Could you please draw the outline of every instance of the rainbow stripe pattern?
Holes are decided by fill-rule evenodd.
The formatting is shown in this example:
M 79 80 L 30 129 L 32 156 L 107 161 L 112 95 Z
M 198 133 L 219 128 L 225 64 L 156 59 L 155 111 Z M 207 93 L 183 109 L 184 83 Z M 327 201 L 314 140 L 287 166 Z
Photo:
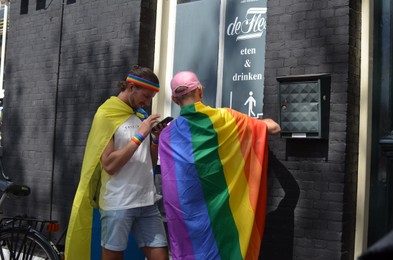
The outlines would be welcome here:
M 150 90 L 155 92 L 159 92 L 159 84 L 155 83 L 140 77 L 136 76 L 132 74 L 128 74 L 126 81 L 126 82 L 130 82 L 136 84 L 136 85 Z
M 258 259 L 264 228 L 266 209 L 266 193 L 268 151 L 267 146 L 267 125 L 260 120 L 252 118 L 233 110 L 225 108 L 215 109 L 198 102 L 182 108 L 180 116 L 164 129 L 160 136 L 159 147 L 164 203 L 168 225 L 168 232 L 173 259 Z

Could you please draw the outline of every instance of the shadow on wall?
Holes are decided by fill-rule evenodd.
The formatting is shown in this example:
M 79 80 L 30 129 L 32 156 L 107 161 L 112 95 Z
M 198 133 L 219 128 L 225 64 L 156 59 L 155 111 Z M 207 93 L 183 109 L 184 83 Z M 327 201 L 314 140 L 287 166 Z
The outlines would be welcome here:
M 259 259 L 268 260 L 289 260 L 293 258 L 294 223 L 294 211 L 299 199 L 300 192 L 299 185 L 288 170 L 276 157 L 270 150 L 269 152 L 269 178 L 275 177 L 281 186 L 285 194 L 274 211 L 267 214 L 264 234 Z M 270 192 L 268 190 L 268 196 L 270 196 Z

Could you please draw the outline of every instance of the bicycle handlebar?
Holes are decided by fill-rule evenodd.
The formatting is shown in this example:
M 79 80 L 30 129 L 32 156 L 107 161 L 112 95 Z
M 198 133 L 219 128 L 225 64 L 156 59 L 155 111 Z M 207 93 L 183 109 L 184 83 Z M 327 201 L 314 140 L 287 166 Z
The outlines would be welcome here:
M 14 183 L 10 181 L 2 180 L 0 180 L 0 191 L 5 193 L 9 193 L 14 195 L 17 196 L 28 196 L 30 193 L 30 187 L 29 187 L 26 185 L 19 185 Z

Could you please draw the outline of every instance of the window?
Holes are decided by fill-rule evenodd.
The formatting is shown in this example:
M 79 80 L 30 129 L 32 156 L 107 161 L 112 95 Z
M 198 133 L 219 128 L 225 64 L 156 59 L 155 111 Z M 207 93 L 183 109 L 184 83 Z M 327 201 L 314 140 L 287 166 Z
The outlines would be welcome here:
M 46 0 L 37 0 L 36 5 L 36 10 L 38 10 L 45 9 L 46 7 Z
M 20 14 L 27 14 L 28 12 L 29 0 L 21 0 L 21 5 Z

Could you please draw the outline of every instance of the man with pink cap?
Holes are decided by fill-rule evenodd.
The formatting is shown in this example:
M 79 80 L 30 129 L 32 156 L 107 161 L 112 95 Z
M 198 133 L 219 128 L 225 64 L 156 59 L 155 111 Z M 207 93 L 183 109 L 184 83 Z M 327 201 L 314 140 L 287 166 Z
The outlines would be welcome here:
M 183 71 L 176 74 L 171 81 L 172 99 L 181 108 L 180 116 L 160 132 L 159 149 L 164 204 L 168 226 L 171 253 L 173 259 L 258 259 L 264 227 L 266 211 L 266 196 L 268 144 L 267 134 L 278 134 L 281 130 L 279 125 L 271 119 L 257 119 L 228 108 L 213 108 L 202 104 L 203 86 L 192 71 Z

